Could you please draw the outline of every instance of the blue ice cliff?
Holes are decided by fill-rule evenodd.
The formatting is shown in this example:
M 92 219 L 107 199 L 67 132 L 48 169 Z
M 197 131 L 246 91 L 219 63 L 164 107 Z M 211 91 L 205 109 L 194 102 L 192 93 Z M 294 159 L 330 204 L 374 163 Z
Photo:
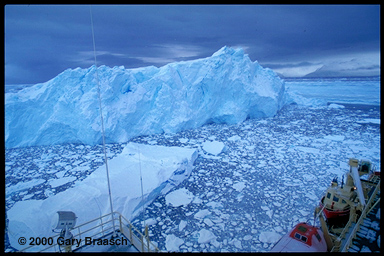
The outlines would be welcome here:
M 284 103 L 284 82 L 270 69 L 261 67 L 256 61 L 252 62 L 242 49 L 223 47 L 210 57 L 194 60 L 171 63 L 159 68 L 153 66 L 131 69 L 103 66 L 97 67 L 101 90 L 102 106 L 105 125 L 106 143 L 125 142 L 135 136 L 166 132 L 172 133 L 187 129 L 196 128 L 208 123 L 222 123 L 233 124 L 241 122 L 248 118 L 258 118 L 274 116 Z M 68 69 L 49 81 L 26 88 L 15 93 L 5 93 L 5 139 L 7 148 L 68 143 L 101 144 L 101 125 L 97 89 L 96 66 L 85 69 Z

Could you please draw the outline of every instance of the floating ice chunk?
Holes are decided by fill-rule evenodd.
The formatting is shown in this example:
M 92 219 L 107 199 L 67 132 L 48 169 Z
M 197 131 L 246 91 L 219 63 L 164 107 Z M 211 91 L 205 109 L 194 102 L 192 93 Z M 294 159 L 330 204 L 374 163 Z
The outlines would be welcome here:
M 19 182 L 15 185 L 7 187 L 6 188 L 6 195 L 9 195 L 13 193 L 21 190 L 28 189 L 43 183 L 47 180 L 44 179 L 31 179 L 33 180 L 26 181 L 22 182 L 24 181 Z
M 58 179 L 62 178 L 66 172 L 67 171 L 60 171 L 55 174 Z M 69 167 L 68 165 L 66 168 Z
M 298 210 L 299 213 L 303 216 L 304 216 L 304 217 L 309 215 L 310 213 L 308 211 L 302 210 Z
M 375 119 L 367 118 L 359 121 L 355 121 L 360 124 L 370 123 L 375 124 L 379 124 L 381 123 L 380 119 Z
M 207 141 L 202 144 L 202 146 L 204 151 L 213 155 L 217 155 L 221 153 L 225 147 L 225 144 L 221 142 L 217 141 Z
M 238 192 L 240 192 L 244 189 L 246 185 L 245 186 L 245 182 L 238 182 L 234 184 L 233 183 L 233 188 Z
M 315 148 L 309 147 L 298 146 L 294 148 L 297 150 L 301 150 L 300 151 L 308 153 L 319 154 L 320 152 L 320 150 Z
M 328 108 L 341 109 L 345 108 L 345 106 L 343 105 L 333 103 L 329 105 Z
M 206 209 L 202 210 L 201 210 L 194 215 L 194 217 L 198 219 L 202 219 L 206 217 L 206 216 L 210 214 L 210 211 Z
M 312 181 L 316 180 L 316 176 L 315 176 L 311 174 L 305 174 L 301 176 L 307 181 Z
M 271 219 L 273 215 L 273 210 L 268 210 L 266 213 L 266 215 L 270 217 Z
M 273 202 L 273 206 L 274 205 L 277 207 L 281 207 L 282 204 L 278 202 Z
M 192 203 L 197 204 L 199 204 L 203 202 L 203 200 L 198 197 L 195 197 Z
M 216 236 L 210 231 L 206 229 L 201 229 L 198 233 L 198 242 L 199 244 L 203 244 L 208 243 L 214 240 L 216 240 Z
M 179 141 L 182 143 L 186 143 L 190 140 L 187 138 L 179 138 Z
M 175 236 L 176 235 L 171 234 L 169 235 L 167 235 L 165 244 L 166 250 L 170 252 L 179 251 L 179 247 L 184 243 L 184 240 Z
M 214 224 L 210 219 L 206 218 L 205 220 L 204 218 L 204 223 L 210 227 L 214 225 Z
M 60 179 L 54 179 L 49 181 L 49 183 L 52 188 L 60 186 L 72 181 L 76 180 L 76 177 L 72 176 L 67 176 L 69 177 L 64 177 Z
M 233 136 L 229 138 L 228 137 L 228 141 L 234 141 L 241 140 L 241 137 L 237 135 L 235 135 Z
M 324 138 L 330 140 L 339 141 L 343 141 L 345 138 L 345 136 L 341 135 L 327 135 L 329 136 L 325 136 Z
M 308 192 L 308 194 L 307 192 L 305 196 L 310 199 L 313 200 L 318 200 L 317 196 L 313 194 L 315 193 L 312 192 Z
M 259 236 L 259 241 L 263 243 L 276 243 L 281 237 L 281 235 L 277 233 L 272 231 L 273 232 L 261 232 Z
M 242 249 L 242 246 L 241 241 L 236 238 L 234 239 L 229 243 L 232 244 L 237 248 L 240 249 Z
M 247 241 L 252 239 L 253 237 L 251 235 L 247 235 L 243 237 L 243 240 Z
M 212 201 L 206 204 L 209 208 L 210 207 L 217 209 L 222 208 L 223 206 L 221 202 L 216 202 Z
M 179 224 L 179 227 L 178 228 L 180 232 L 184 229 L 187 224 L 187 222 L 183 220 L 181 220 Z
M 280 226 L 275 226 L 274 229 L 276 232 L 283 232 L 283 228 Z
M 194 198 L 194 196 L 190 191 L 185 188 L 183 188 L 173 191 L 166 195 L 165 199 L 167 204 L 174 206 L 172 207 L 177 207 L 182 205 L 185 206 L 189 204 Z
M 148 226 L 152 225 L 155 225 L 157 222 L 157 220 L 153 218 L 149 218 L 151 219 L 146 219 L 145 221 L 146 225 L 150 225 Z

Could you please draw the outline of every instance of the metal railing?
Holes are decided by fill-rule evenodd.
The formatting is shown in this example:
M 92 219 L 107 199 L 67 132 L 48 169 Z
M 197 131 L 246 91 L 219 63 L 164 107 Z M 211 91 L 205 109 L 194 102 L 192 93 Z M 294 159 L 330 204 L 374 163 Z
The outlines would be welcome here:
M 159 252 L 160 250 L 150 241 L 148 233 L 148 228 L 145 229 L 145 234 L 143 234 L 128 220 L 119 212 L 112 212 L 79 225 L 70 230 L 73 235 L 73 239 L 80 241 L 76 249 L 84 247 L 88 245 L 85 238 L 89 241 L 100 239 L 108 235 L 113 233 L 114 230 L 118 231 L 126 237 L 132 246 L 133 245 L 139 252 Z M 54 242 L 52 245 L 48 245 L 44 247 L 35 245 L 29 246 L 19 251 L 26 252 L 60 252 L 61 248 L 57 243 L 60 233 L 51 237 Z M 116 226 L 112 226 L 114 222 Z

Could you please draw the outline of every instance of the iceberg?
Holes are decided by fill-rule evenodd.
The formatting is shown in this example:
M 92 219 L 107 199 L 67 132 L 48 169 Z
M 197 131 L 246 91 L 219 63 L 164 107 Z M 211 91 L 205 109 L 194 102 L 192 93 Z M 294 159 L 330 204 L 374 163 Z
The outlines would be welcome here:
M 152 66 L 125 70 L 123 66 L 110 68 L 106 66 L 68 69 L 49 81 L 25 88 L 20 91 L 5 93 L 5 139 L 7 148 L 70 143 L 81 143 L 91 145 L 101 144 L 101 127 L 96 74 L 98 74 L 105 127 L 106 143 L 123 143 L 136 136 L 163 133 L 174 133 L 182 130 L 196 128 L 208 123 L 222 123 L 233 124 L 241 122 L 248 118 L 258 118 L 274 116 L 284 104 L 285 83 L 270 69 L 261 67 L 257 61 L 253 62 L 241 48 L 235 49 L 225 46 L 209 57 L 194 60 L 171 63 L 159 68 Z
M 182 182 L 185 178 L 189 177 L 198 154 L 196 149 L 175 147 L 155 146 L 132 143 L 128 143 L 123 150 L 122 153 L 109 161 L 109 171 L 112 199 L 114 211 L 120 212 L 125 217 L 130 220 L 142 212 L 142 206 L 151 203 L 159 194 L 165 194 Z M 19 237 L 25 237 L 29 242 L 31 237 L 49 237 L 53 234 L 51 229 L 53 228 L 52 221 L 57 216 L 56 212 L 61 210 L 74 212 L 78 218 L 76 224 L 81 224 L 110 212 L 105 165 L 103 165 L 74 187 L 68 189 L 44 200 L 30 200 L 20 201 L 7 211 L 8 225 L 8 233 L 10 244 L 15 248 L 19 250 L 27 246 L 18 244 Z M 140 172 L 142 173 L 143 199 L 141 193 Z

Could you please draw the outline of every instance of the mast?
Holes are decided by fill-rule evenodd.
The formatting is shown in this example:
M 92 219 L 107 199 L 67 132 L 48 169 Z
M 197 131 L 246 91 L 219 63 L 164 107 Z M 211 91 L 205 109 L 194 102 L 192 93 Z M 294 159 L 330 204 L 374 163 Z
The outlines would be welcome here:
M 357 190 L 357 194 L 359 198 L 359 200 L 363 207 L 365 207 L 366 203 L 361 183 L 360 178 L 358 171 L 358 160 L 353 158 L 349 159 L 350 171 L 352 175 L 355 186 Z
M 98 92 L 99 105 L 101 124 L 102 137 L 103 147 L 104 156 L 105 162 L 107 179 L 110 207 L 112 219 L 113 231 L 113 237 L 116 237 L 115 225 L 114 221 L 113 212 L 112 195 L 111 197 L 110 181 L 109 176 L 108 161 L 106 151 L 105 142 L 105 138 L 104 121 L 102 111 L 102 104 L 101 100 L 100 85 L 97 66 L 95 41 L 93 21 L 92 8 L 90 4 L 91 29 L 92 28 L 93 49 L 94 53 L 94 60 L 96 71 L 96 79 L 98 87 L 97 93 Z

